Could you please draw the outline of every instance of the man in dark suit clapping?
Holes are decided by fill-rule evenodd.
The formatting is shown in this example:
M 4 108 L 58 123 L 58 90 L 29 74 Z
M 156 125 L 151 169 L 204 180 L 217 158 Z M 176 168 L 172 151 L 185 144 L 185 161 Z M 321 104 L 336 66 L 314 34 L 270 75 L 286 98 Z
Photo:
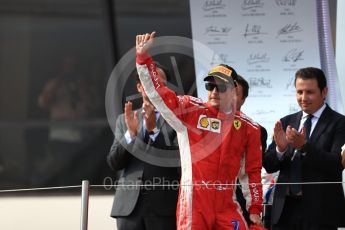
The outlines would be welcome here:
M 331 109 L 325 102 L 327 91 L 326 79 L 323 71 L 317 68 L 310 67 L 298 70 L 295 75 L 296 99 L 302 111 L 286 116 L 277 122 L 274 128 L 274 140 L 265 154 L 263 164 L 268 173 L 272 173 L 280 170 L 273 202 L 272 213 L 272 230 L 335 230 L 339 227 L 345 227 L 345 200 L 341 183 L 342 179 L 341 148 L 345 139 L 345 117 Z
M 180 163 L 176 133 L 165 121 L 160 114 L 155 109 L 149 100 L 138 78 L 137 85 L 137 90 L 142 96 L 143 102 L 141 111 L 132 111 L 132 102 L 127 102 L 124 109 L 124 114 L 120 115 L 117 121 L 115 133 L 115 139 L 108 156 L 108 163 L 114 171 L 122 170 L 116 191 L 111 216 L 117 219 L 117 226 L 118 230 L 145 230 L 149 229 L 158 230 L 172 230 L 176 229 L 176 211 L 178 192 L 178 186 L 180 178 L 180 168 L 178 167 Z M 165 81 L 167 79 L 162 67 L 157 69 L 163 77 Z

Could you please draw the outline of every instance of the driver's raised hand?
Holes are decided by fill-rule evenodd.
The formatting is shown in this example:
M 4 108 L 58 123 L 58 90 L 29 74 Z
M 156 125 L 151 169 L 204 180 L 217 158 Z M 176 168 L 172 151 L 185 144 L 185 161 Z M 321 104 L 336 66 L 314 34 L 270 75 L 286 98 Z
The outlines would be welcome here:
M 151 47 L 153 43 L 154 38 L 156 34 L 156 32 L 152 32 L 150 35 L 149 33 L 138 35 L 136 37 L 136 50 L 137 54 L 141 55 L 147 53 L 148 51 Z

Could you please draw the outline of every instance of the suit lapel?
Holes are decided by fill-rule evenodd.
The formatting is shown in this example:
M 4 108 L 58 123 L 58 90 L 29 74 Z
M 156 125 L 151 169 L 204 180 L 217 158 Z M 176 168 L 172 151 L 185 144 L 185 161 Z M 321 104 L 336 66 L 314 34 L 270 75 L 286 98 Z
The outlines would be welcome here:
M 310 140 L 313 142 L 318 139 L 323 132 L 324 130 L 330 122 L 330 121 L 332 117 L 331 112 L 332 111 L 327 105 L 325 109 L 319 119 L 310 137 Z
M 158 118 L 157 123 L 156 125 L 158 129 L 161 129 L 165 121 L 162 117 L 161 114 L 160 114 Z
M 300 112 L 297 113 L 293 115 L 293 116 L 288 124 L 289 125 L 293 128 L 297 130 L 299 129 L 300 122 L 303 114 L 301 110 Z M 290 152 L 286 155 L 291 157 L 294 151 L 295 150 L 291 147 L 293 146 L 288 145 L 288 152 Z
M 160 142 L 165 144 L 167 146 L 171 146 L 173 144 L 170 138 L 170 134 L 172 131 L 172 130 L 168 125 L 168 124 L 162 116 L 161 113 L 157 121 L 157 127 L 163 135 L 158 135 L 157 139 L 158 138 L 162 138 Z
M 300 112 L 295 115 L 296 116 L 294 120 L 293 118 L 292 121 L 290 125 L 297 130 L 299 129 L 301 118 L 302 120 L 302 116 L 303 114 L 301 110 Z

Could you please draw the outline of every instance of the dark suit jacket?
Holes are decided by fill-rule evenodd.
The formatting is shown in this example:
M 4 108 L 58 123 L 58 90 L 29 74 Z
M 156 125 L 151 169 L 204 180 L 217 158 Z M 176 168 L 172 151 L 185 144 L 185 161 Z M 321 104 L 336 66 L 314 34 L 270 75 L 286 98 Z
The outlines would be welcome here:
M 150 204 L 151 210 L 162 216 L 175 216 L 177 203 L 178 191 L 178 184 L 180 180 L 180 168 L 176 166 L 180 164 L 176 133 L 164 120 L 160 115 L 156 126 L 161 130 L 154 142 L 147 144 L 143 142 L 143 138 L 142 117 L 140 113 L 139 117 L 140 125 L 137 136 L 132 143 L 127 144 L 124 135 L 127 129 L 124 119 L 123 113 L 117 120 L 115 135 L 115 139 L 107 159 L 109 166 L 114 170 L 121 170 L 118 184 L 119 186 L 116 191 L 111 215 L 112 217 L 127 216 L 131 214 L 137 202 L 141 187 L 134 185 L 141 185 L 145 183 L 147 185 L 153 184 L 173 183 L 175 188 L 155 187 L 155 188 L 147 186 L 147 198 Z M 152 162 L 160 166 L 150 164 Z M 164 167 L 166 166 L 174 166 L 176 167 Z M 125 184 L 130 186 L 120 186 Z
M 306 155 L 301 159 L 302 169 L 302 182 L 342 182 L 342 170 L 340 150 L 345 140 L 345 117 L 331 109 L 327 106 L 321 115 L 311 135 L 306 147 Z M 345 199 L 341 184 L 302 184 L 303 197 L 301 203 L 301 208 L 306 218 L 315 223 L 339 226 L 345 226 Z M 280 170 L 279 176 L 277 182 L 282 183 L 294 182 L 289 180 L 289 168 L 291 164 L 291 160 L 294 150 L 290 145 L 287 151 L 283 156 L 283 161 L 278 160 L 276 150 L 276 145 L 274 140 L 265 154 L 263 164 L 268 173 L 272 173 Z M 285 199 L 289 185 L 277 185 L 275 190 L 272 211 L 272 224 L 276 224 L 281 217 Z M 289 124 L 298 130 L 300 121 L 302 116 L 302 111 L 289 115 L 281 119 L 285 131 Z M 287 212 L 282 215 L 289 215 Z

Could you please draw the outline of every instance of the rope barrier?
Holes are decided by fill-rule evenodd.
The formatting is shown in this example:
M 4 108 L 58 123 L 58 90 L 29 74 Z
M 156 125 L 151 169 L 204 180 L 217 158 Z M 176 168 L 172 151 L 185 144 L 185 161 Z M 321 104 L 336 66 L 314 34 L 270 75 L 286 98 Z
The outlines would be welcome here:
M 6 193 L 15 192 L 32 191 L 49 190 L 63 189 L 76 188 L 81 188 L 81 185 L 76 185 L 74 186 L 67 186 L 51 187 L 46 187 L 34 188 L 18 189 L 14 189 L 0 190 L 0 193 Z
M 125 184 L 105 185 L 107 184 L 99 185 L 90 185 L 89 187 L 93 188 L 97 188 L 101 187 L 105 188 L 128 187 L 164 187 L 185 186 L 204 187 L 208 187 L 215 186 L 213 187 L 221 186 L 225 187 L 226 186 L 234 186 L 241 185 L 239 186 L 258 185 L 270 185 L 270 183 L 247 183 L 243 184 L 237 183 L 207 183 L 185 184 L 179 184 L 175 183 L 177 184 Z M 30 191 L 55 190 L 65 189 L 76 188 L 80 188 L 83 186 L 81 185 L 71 185 L 73 186 L 69 186 L 47 187 L 32 188 L 18 189 L 12 189 L 0 190 L 0 193 L 23 192 Z M 326 184 L 324 185 L 331 184 L 345 184 L 345 181 L 341 182 L 313 182 L 291 183 L 274 183 L 274 185 L 285 185 L 300 184 L 309 185 Z
M 107 187 L 117 187 L 136 186 L 140 187 L 144 186 L 147 187 L 154 186 L 163 187 L 180 186 L 234 186 L 241 185 L 239 186 L 250 185 L 269 185 L 272 183 L 243 183 L 245 184 L 237 183 L 198 183 L 196 184 L 127 184 L 107 185 L 90 185 L 90 187 L 102 187 L 100 186 Z M 344 182 L 315 182 L 287 183 L 273 183 L 276 185 L 282 185 L 305 184 L 309 185 L 318 184 L 345 184 L 345 180 Z

